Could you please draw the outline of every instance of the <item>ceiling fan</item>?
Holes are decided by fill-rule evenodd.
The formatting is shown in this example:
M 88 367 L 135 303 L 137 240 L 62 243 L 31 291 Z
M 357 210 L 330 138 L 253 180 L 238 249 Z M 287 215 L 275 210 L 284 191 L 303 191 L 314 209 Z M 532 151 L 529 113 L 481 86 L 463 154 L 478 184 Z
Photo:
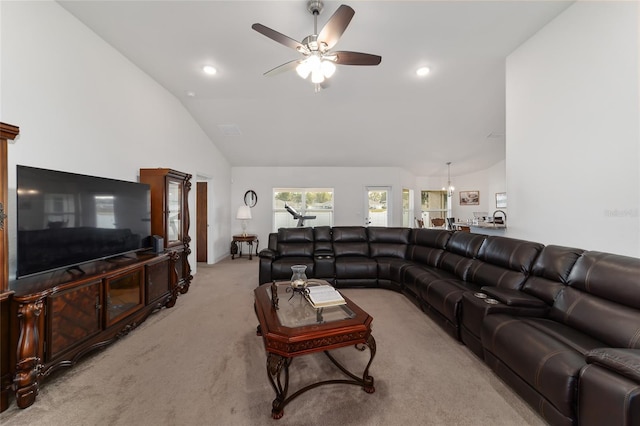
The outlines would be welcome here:
M 319 33 L 317 27 L 317 18 L 323 9 L 323 1 L 309 0 L 307 4 L 307 10 L 314 16 L 314 33 L 306 37 L 300 42 L 258 23 L 251 25 L 254 30 L 277 42 L 294 49 L 303 55 L 302 58 L 293 60 L 278 66 L 264 73 L 264 75 L 272 75 L 289 70 L 295 69 L 300 77 L 307 79 L 309 75 L 317 93 L 324 82 L 333 75 L 336 69 L 336 64 L 343 65 L 378 65 L 381 61 L 381 56 L 365 53 L 346 51 L 331 51 L 346 29 L 355 13 L 353 9 L 346 5 L 341 5 L 330 18 Z

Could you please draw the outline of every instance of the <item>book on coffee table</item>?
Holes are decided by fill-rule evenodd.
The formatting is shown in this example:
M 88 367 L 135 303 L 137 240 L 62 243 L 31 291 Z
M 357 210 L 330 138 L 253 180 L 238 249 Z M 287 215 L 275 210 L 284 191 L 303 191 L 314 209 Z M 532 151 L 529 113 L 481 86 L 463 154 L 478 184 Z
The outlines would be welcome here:
M 312 306 L 315 308 L 334 306 L 346 304 L 345 300 L 335 288 L 329 285 L 320 285 L 318 286 L 312 286 L 307 288 L 307 298 Z

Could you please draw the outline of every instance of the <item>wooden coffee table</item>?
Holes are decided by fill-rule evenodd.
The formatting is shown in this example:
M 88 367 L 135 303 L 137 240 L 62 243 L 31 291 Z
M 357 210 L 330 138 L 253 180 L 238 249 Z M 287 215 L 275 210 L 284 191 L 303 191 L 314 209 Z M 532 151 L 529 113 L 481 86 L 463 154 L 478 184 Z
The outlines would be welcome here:
M 266 366 L 270 382 L 276 394 L 272 407 L 272 417 L 277 420 L 283 416 L 285 406 L 295 398 L 306 391 L 325 384 L 349 384 L 361 386 L 367 393 L 375 392 L 374 378 L 369 375 L 369 369 L 376 352 L 376 344 L 371 332 L 372 317 L 345 296 L 346 305 L 315 309 L 299 294 L 292 293 L 288 282 L 261 285 L 255 291 L 255 308 L 259 323 L 258 334 L 262 336 L 267 354 Z M 331 361 L 348 379 L 322 380 L 304 387 L 289 395 L 289 367 L 295 357 L 323 351 Z M 370 352 L 370 358 L 361 376 L 354 374 L 341 365 L 328 351 L 351 345 L 361 352 L 368 348 Z M 277 294 L 272 299 L 272 293 Z

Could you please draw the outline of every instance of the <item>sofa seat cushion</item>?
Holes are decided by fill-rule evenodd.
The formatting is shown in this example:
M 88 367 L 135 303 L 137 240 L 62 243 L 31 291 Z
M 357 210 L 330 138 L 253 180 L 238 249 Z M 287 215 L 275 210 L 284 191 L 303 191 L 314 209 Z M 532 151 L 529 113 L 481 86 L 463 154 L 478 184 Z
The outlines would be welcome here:
M 335 265 L 336 278 L 340 279 L 349 278 L 364 278 L 368 279 L 372 278 L 377 279 L 377 268 L 378 268 L 376 260 L 366 257 L 354 256 L 352 257 L 344 257 L 336 258 Z
M 478 292 L 479 288 L 474 284 L 462 281 L 456 278 L 440 278 L 442 279 L 418 281 L 417 285 L 420 298 L 434 310 L 443 316 L 457 328 L 459 325 L 460 312 L 463 294 L 469 291 Z
M 402 285 L 403 289 L 407 289 L 417 297 L 420 295 L 419 287 L 434 280 L 447 279 L 456 279 L 456 276 L 440 269 L 418 264 L 420 263 L 411 262 L 402 270 Z
M 393 257 L 379 257 L 376 258 L 378 269 L 378 278 L 384 280 L 390 280 L 400 285 L 403 280 L 403 272 L 405 268 L 412 264 L 412 263 L 404 259 Z
M 533 388 L 561 413 L 568 417 L 575 417 L 576 398 L 579 372 L 586 365 L 585 354 L 590 350 L 601 347 L 603 343 L 563 324 L 545 318 L 519 317 L 503 314 L 491 314 L 486 316 L 483 323 L 481 339 L 484 349 L 498 359 L 521 379 Z
M 294 256 L 292 257 L 288 257 L 280 258 L 272 262 L 271 267 L 271 276 L 272 280 L 288 280 L 291 278 L 292 274 L 291 266 L 296 265 L 306 265 L 307 267 L 305 274 L 310 278 L 315 277 L 314 263 L 314 259 L 309 257 L 298 257 Z

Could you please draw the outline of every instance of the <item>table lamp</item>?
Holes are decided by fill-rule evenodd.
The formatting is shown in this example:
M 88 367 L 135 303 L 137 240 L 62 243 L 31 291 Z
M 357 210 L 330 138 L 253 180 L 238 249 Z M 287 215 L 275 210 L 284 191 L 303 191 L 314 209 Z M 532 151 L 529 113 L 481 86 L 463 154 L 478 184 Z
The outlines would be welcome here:
M 251 212 L 251 210 L 249 206 L 243 205 L 245 206 L 240 206 L 237 211 L 236 219 L 242 220 L 241 224 L 242 228 L 242 236 L 245 237 L 247 236 L 246 230 L 247 226 L 247 220 L 252 219 Z

